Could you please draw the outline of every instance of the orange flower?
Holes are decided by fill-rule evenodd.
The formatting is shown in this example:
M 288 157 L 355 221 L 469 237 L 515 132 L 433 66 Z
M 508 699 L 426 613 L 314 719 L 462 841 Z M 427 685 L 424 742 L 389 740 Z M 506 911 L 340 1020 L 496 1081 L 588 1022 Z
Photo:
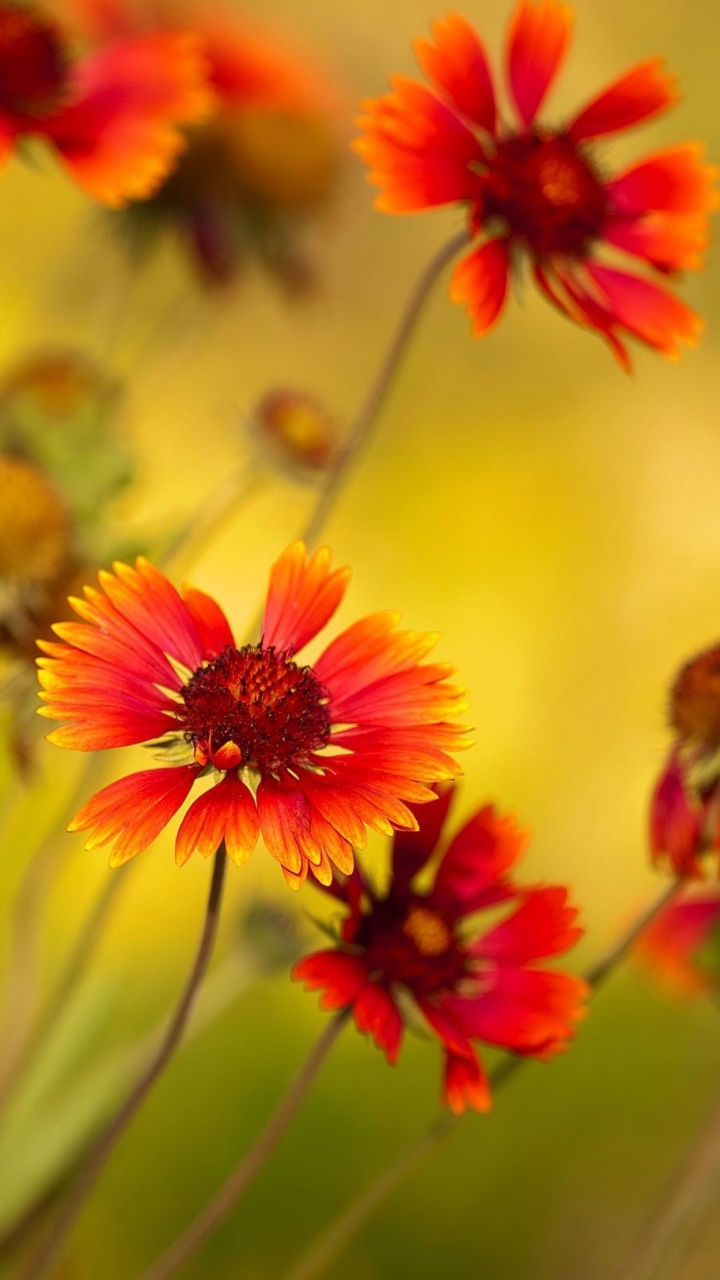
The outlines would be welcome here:
M 703 962 L 703 953 L 716 937 L 720 918 L 720 894 L 717 890 L 694 895 L 668 905 L 643 932 L 635 947 L 637 957 L 669 992 L 678 995 L 692 995 L 705 993 L 717 987 L 717 979 L 712 967 Z
M 181 19 L 201 43 L 217 107 L 211 121 L 188 135 L 188 148 L 179 166 L 157 192 L 156 198 L 137 212 L 136 229 L 138 234 L 168 225 L 181 237 L 203 279 L 210 284 L 229 283 L 247 258 L 254 256 L 291 288 L 303 287 L 310 279 L 310 268 L 300 248 L 298 236 L 302 222 L 321 208 L 334 186 L 340 161 L 339 96 L 324 74 L 298 50 L 266 30 L 203 1 L 183 7 L 154 0 L 64 0 L 81 32 L 94 39 L 139 32 L 147 26 L 172 29 Z
M 35 135 L 51 143 L 63 165 L 79 185 L 101 203 L 116 208 L 131 199 L 144 199 L 161 184 L 185 144 L 178 126 L 198 121 L 207 114 L 213 102 L 197 40 L 186 34 L 154 34 L 117 40 L 88 57 L 72 60 L 63 29 L 35 8 L 18 3 L 0 3 L 0 162 L 9 156 L 18 139 Z
M 214 600 L 189 586 L 180 595 L 163 574 L 144 559 L 100 574 L 101 591 L 87 587 L 84 600 L 70 601 L 83 622 L 63 623 L 53 628 L 64 643 L 41 642 L 40 679 L 46 704 L 40 714 L 69 722 L 48 735 L 59 746 L 88 751 L 154 741 L 165 767 L 132 774 L 99 791 L 76 816 L 70 828 L 89 832 L 88 848 L 112 844 L 111 865 L 119 865 L 147 847 L 181 807 L 196 781 L 216 782 L 194 802 L 184 816 L 176 840 L 176 861 L 183 865 L 196 849 L 208 857 L 224 838 L 230 857 L 239 865 L 251 855 L 260 833 L 292 887 L 299 887 L 310 869 L 323 884 L 332 881 L 332 864 L 348 873 L 353 867 L 353 847 L 364 846 L 367 826 L 388 834 L 395 827 L 415 829 L 416 821 L 407 804 L 435 799 L 427 784 L 459 771 L 450 753 L 465 745 L 464 730 L 448 722 L 463 707 L 462 691 L 450 683 L 451 667 L 423 662 L 437 636 L 397 631 L 397 614 L 372 614 L 339 635 L 312 665 L 299 666 L 297 653 L 329 622 L 344 596 L 349 574 L 347 569 L 331 570 L 327 547 L 307 559 L 303 544 L 289 547 L 272 568 L 260 643 L 237 647 L 226 618 Z
M 455 14 L 435 24 L 432 39 L 416 42 L 416 54 L 433 87 L 400 76 L 393 80 L 393 93 L 364 104 L 363 134 L 354 146 L 370 166 L 370 180 L 383 190 L 375 205 L 386 212 L 407 213 L 461 201 L 468 210 L 470 234 L 479 243 L 456 268 L 451 285 L 452 300 L 466 304 L 477 336 L 485 334 L 501 316 L 518 254 L 529 257 L 539 289 L 564 315 L 604 336 L 624 369 L 631 365 L 623 338 L 627 333 L 671 358 L 678 358 L 680 343 L 694 344 L 702 325 L 698 317 L 672 293 L 646 277 L 600 262 L 596 252 L 604 246 L 618 249 L 663 276 L 699 267 L 707 239 L 708 212 L 719 203 L 714 186 L 717 170 L 702 163 L 700 146 L 688 143 L 661 151 L 615 177 L 606 177 L 589 144 L 647 120 L 675 103 L 677 91 L 661 60 L 654 58 L 626 72 L 559 129 L 540 124 L 536 116 L 561 66 L 570 42 L 573 20 L 571 8 L 555 0 L 521 0 L 510 25 L 507 53 L 507 77 L 517 124 L 507 125 L 499 117 L 492 74 L 483 44 L 470 23 Z

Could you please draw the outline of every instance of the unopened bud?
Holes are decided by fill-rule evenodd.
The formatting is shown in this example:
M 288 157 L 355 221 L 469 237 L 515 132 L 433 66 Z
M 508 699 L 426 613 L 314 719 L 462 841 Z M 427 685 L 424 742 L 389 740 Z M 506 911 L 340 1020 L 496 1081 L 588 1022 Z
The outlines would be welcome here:
M 287 389 L 271 392 L 257 405 L 250 420 L 250 428 L 254 439 L 276 464 L 291 472 L 308 478 L 319 474 L 334 462 L 338 449 L 338 431 L 336 422 L 320 402 L 304 392 Z

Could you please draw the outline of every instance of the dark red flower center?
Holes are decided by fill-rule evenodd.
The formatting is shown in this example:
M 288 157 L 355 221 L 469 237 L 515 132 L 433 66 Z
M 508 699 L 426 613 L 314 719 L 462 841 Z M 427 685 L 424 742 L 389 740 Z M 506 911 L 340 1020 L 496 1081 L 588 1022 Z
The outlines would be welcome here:
M 437 991 L 454 989 L 468 974 L 467 957 L 451 922 L 419 896 L 413 896 L 410 901 L 390 899 L 373 903 L 372 914 L 362 918 L 357 935 L 353 940 L 365 949 L 368 970 L 384 980 L 403 984 L 419 996 L 427 996 Z
M 67 82 L 67 60 L 63 41 L 60 33 L 54 24 L 24 5 L 2 4 L 0 8 L 0 109 L 12 115 L 42 119 L 56 109 L 63 97 Z
M 683 667 L 676 680 L 671 693 L 670 708 L 670 720 L 673 727 L 684 741 L 697 743 L 709 749 L 720 747 L 720 648 L 714 648 L 699 655 Z
M 532 134 L 524 136 L 510 137 L 498 142 L 494 156 L 488 158 L 478 175 L 478 187 L 473 214 L 474 224 L 478 230 L 494 220 L 500 220 L 503 234 L 522 239 L 534 254 L 541 255 L 552 253 L 581 254 L 590 242 L 601 234 L 608 203 L 604 187 L 589 162 L 570 139 L 561 135 L 548 138 Z
M 248 645 L 239 650 L 229 646 L 213 661 L 197 670 L 183 690 L 183 707 L 179 716 L 187 741 L 193 746 L 196 760 L 203 765 L 211 761 L 221 769 L 248 767 L 263 772 L 291 768 L 306 762 L 310 754 L 322 748 L 328 741 L 330 726 L 326 692 L 310 668 L 300 667 L 272 647 Z

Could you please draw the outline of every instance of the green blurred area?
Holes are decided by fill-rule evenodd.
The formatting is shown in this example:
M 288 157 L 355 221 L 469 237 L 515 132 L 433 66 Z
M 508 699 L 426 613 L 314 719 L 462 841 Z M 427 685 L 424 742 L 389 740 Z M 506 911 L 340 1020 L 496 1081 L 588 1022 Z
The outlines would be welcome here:
M 467 754 L 459 817 L 491 799 L 534 831 L 525 875 L 571 885 L 589 930 L 576 965 L 602 951 L 660 883 L 648 868 L 644 829 L 647 796 L 668 745 L 662 711 L 668 680 L 681 660 L 718 636 L 720 426 L 718 258 L 711 252 L 706 270 L 682 290 L 709 322 L 703 343 L 677 367 L 638 349 L 633 379 L 620 374 L 600 341 L 568 324 L 523 288 L 495 334 L 473 343 L 465 316 L 438 287 L 379 425 L 326 532 L 336 558 L 353 566 L 351 590 L 334 630 L 375 609 L 399 608 L 408 627 L 443 631 L 440 656 L 455 663 L 470 692 L 476 746 Z M 102 217 L 59 175 L 12 165 L 1 181 L 0 359 L 4 367 L 38 343 L 74 343 L 102 358 L 129 383 L 128 433 L 139 458 L 140 480 L 119 511 L 130 532 L 181 519 L 234 467 L 246 446 L 240 421 L 266 390 L 293 384 L 318 394 L 348 420 L 375 368 L 409 289 L 431 252 L 460 224 L 456 212 L 397 220 L 374 213 L 359 162 L 348 159 L 341 193 L 315 235 L 321 286 L 311 299 L 290 301 L 250 268 L 231 295 L 202 296 L 171 246 L 134 280 Z M 711 1102 L 720 1066 L 719 1014 L 708 1004 L 675 1005 L 632 971 L 612 980 L 564 1060 L 528 1069 L 500 1095 L 490 1118 L 471 1116 L 370 1223 L 326 1274 L 338 1280 L 427 1280 L 453 1275 L 481 1280 L 604 1280 L 622 1258 Z M 257 984 L 182 1051 L 114 1156 L 75 1234 L 62 1276 L 79 1280 L 130 1280 L 172 1239 L 220 1182 L 262 1124 L 323 1023 L 314 1000 L 282 976 Z M 276 1157 L 235 1215 L 183 1274 L 205 1280 L 276 1280 L 317 1229 L 438 1114 L 439 1055 L 435 1046 L 410 1036 L 396 1070 L 349 1029 Z M 686 94 L 677 110 L 605 151 L 608 164 L 696 137 L 720 158 L 720 81 L 715 68 L 719 17 L 711 0 L 661 0 L 656 6 L 579 0 L 575 45 L 551 107 L 559 116 L 638 60 L 666 52 Z M 97 1051 L 119 1049 L 154 1025 L 180 988 L 199 927 L 209 870 L 199 859 L 178 871 L 168 837 L 144 854 L 123 889 L 84 999 L 100 991 L 105 1016 L 94 1032 Z M 342 6 L 329 0 L 276 0 L 253 11 L 292 28 L 336 71 L 349 103 L 383 88 L 388 72 L 411 70 L 410 42 L 439 11 L 424 0 Z M 215 595 L 239 629 L 255 615 L 272 558 L 295 537 L 313 503 L 312 491 L 279 479 L 253 498 L 193 567 L 192 580 Z M 0 887 L 3 933 L 28 854 L 65 804 L 79 762 L 45 746 L 30 790 L 4 764 Z M 50 910 L 43 957 L 47 989 L 109 873 L 101 853 L 84 854 L 79 836 L 67 836 L 67 852 Z M 231 873 L 221 955 L 246 905 L 262 892 L 301 914 L 320 909 L 312 886 L 291 899 L 275 865 L 260 849 L 247 867 Z M 698 1243 L 682 1280 L 716 1280 L 718 1223 Z M 508 5 L 471 0 L 465 10 L 497 51 Z M 136 757 L 129 751 L 108 760 L 108 778 L 129 770 Z M 387 852 L 376 839 L 369 855 L 379 864 Z

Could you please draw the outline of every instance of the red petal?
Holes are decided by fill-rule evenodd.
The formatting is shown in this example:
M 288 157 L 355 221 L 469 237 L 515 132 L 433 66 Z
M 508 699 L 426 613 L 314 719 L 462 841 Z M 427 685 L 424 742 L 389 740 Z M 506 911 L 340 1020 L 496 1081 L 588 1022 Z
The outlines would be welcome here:
M 614 82 L 586 106 L 568 127 L 568 135 L 576 142 L 621 131 L 648 119 L 677 102 L 679 96 L 675 87 L 675 80 L 665 69 L 665 61 L 659 57 L 638 65 Z
M 459 263 L 453 273 L 450 290 L 452 301 L 465 305 L 473 322 L 473 335 L 480 338 L 491 329 L 502 312 L 507 296 L 510 264 L 508 243 L 503 240 L 495 239 L 490 241 Z
M 635 947 L 635 953 L 673 994 L 697 994 L 716 987 L 712 972 L 704 968 L 698 955 L 717 928 L 720 918 L 720 896 L 716 890 L 710 895 L 669 904 L 642 933 Z
M 716 189 L 718 168 L 703 163 L 704 148 L 699 144 L 687 143 L 659 152 L 627 170 L 607 185 L 606 189 L 618 214 L 639 216 L 649 211 L 662 211 L 680 214 L 706 212 L 717 207 L 720 198 Z
M 508 41 L 508 67 L 507 72 L 510 89 L 521 120 L 529 127 L 560 69 L 570 43 L 573 24 L 572 8 L 555 0 L 521 0 L 510 26 Z
M 454 786 L 445 786 L 440 792 L 436 801 L 419 806 L 414 811 L 419 826 L 416 832 L 397 831 L 394 838 L 392 852 L 392 892 L 396 894 L 405 892 L 411 880 L 432 856 L 441 837 L 442 831 L 454 794 Z
M 259 824 L 254 802 L 248 788 L 235 776 L 228 774 L 220 783 L 212 787 L 195 801 L 183 819 L 176 838 L 175 857 L 178 865 L 184 865 L 195 851 L 206 857 L 213 856 L 224 839 L 229 857 L 239 866 L 247 860 L 253 851 L 259 835 Z
M 457 14 L 449 14 L 446 18 L 433 23 L 433 40 L 417 40 L 414 47 L 419 62 L 426 74 L 447 95 L 462 114 L 489 133 L 495 133 L 497 119 L 495 97 L 491 73 L 485 49 L 477 33 L 467 19 Z
M 480 1112 L 488 1112 L 491 1107 L 491 1096 L 488 1078 L 474 1051 L 469 1055 L 460 1055 L 446 1052 L 444 1076 L 443 1100 L 454 1114 L 461 1114 L 468 1106 Z
M 331 555 L 327 547 L 320 548 L 308 560 L 303 542 L 296 542 L 289 547 L 276 562 L 271 571 L 269 588 L 262 629 L 263 643 L 266 647 L 274 646 L 278 651 L 296 653 L 325 626 L 336 611 L 345 593 L 350 573 L 348 568 L 330 571 Z
M 69 831 L 89 831 L 86 848 L 91 849 L 110 843 L 115 844 L 110 859 L 110 866 L 118 866 L 145 849 L 153 842 L 184 802 L 197 776 L 197 770 L 191 767 L 176 767 L 149 770 L 127 776 L 105 787 L 88 801 L 69 824 Z
M 583 929 L 577 926 L 578 910 L 568 904 L 568 892 L 564 887 L 553 887 L 525 890 L 518 908 L 491 931 L 476 941 L 471 948 L 473 954 L 502 963 L 521 965 L 533 960 L 562 953 L 574 945 L 582 935 Z
M 625 346 L 618 336 L 616 321 L 606 307 L 601 306 L 595 298 L 590 296 L 585 288 L 567 272 L 556 266 L 553 274 L 536 264 L 534 268 L 535 279 L 548 300 L 564 315 L 574 322 L 595 331 L 606 339 L 617 361 L 625 372 L 631 372 L 631 362 Z
M 709 238 L 708 219 L 706 214 L 690 214 L 682 215 L 657 212 L 630 221 L 625 218 L 608 219 L 605 224 L 603 234 L 605 240 L 626 252 L 640 258 L 659 271 L 671 272 L 701 269 L 703 262 L 703 255 L 708 246 Z
M 183 585 L 182 596 L 196 627 L 203 650 L 203 658 L 212 659 L 229 646 L 234 648 L 235 642 L 230 625 L 220 607 L 212 597 L 190 585 Z
M 440 865 L 432 894 L 434 900 L 456 916 L 470 914 L 484 905 L 489 894 L 506 880 L 507 874 L 524 852 L 528 841 L 528 834 L 517 826 L 514 817 L 497 815 L 493 806 L 485 806 L 463 826 L 448 846 Z
M 650 813 L 650 841 L 652 857 L 656 862 L 668 857 L 675 874 L 690 877 L 698 877 L 701 873 L 698 855 L 703 849 L 703 838 L 704 817 L 701 805 L 696 801 L 692 802 L 685 785 L 683 767 L 679 756 L 673 751 L 652 797 Z
M 562 1050 L 574 1034 L 575 1024 L 583 1014 L 583 1003 L 588 991 L 587 984 L 573 976 L 561 973 L 502 965 L 496 972 L 492 989 L 475 998 L 448 998 L 446 1002 L 448 1010 L 468 1036 L 521 1053 L 545 1059 Z
M 680 342 L 695 346 L 704 325 L 699 316 L 677 297 L 648 280 L 588 261 L 585 270 L 604 296 L 600 300 L 616 323 L 672 360 L 680 359 Z
M 363 132 L 353 146 L 370 168 L 369 180 L 383 190 L 375 202 L 377 209 L 395 213 L 411 212 L 471 198 L 476 184 L 470 164 L 483 158 L 482 147 L 477 137 L 456 112 L 422 84 L 404 77 L 393 79 L 393 94 L 362 104 L 366 114 L 359 121 Z
M 165 33 L 118 40 L 75 66 L 72 104 L 43 123 L 43 132 L 52 139 L 73 178 L 100 202 L 112 207 L 149 197 L 163 181 L 186 141 L 178 126 L 195 122 L 207 115 L 213 100 L 207 85 L 200 42 L 193 36 L 182 33 Z
M 401 1045 L 403 1028 L 401 1016 L 388 990 L 377 983 L 369 982 L 355 999 L 353 1009 L 356 1024 L 360 1032 L 371 1034 L 376 1044 L 385 1054 L 389 1063 L 395 1065 Z
M 361 959 L 341 951 L 328 950 L 307 956 L 296 964 L 291 973 L 291 979 L 303 982 L 308 990 L 320 990 L 324 993 L 320 1002 L 321 1008 L 328 1010 L 340 1009 L 352 1003 L 366 984 L 367 976 L 365 965 Z

